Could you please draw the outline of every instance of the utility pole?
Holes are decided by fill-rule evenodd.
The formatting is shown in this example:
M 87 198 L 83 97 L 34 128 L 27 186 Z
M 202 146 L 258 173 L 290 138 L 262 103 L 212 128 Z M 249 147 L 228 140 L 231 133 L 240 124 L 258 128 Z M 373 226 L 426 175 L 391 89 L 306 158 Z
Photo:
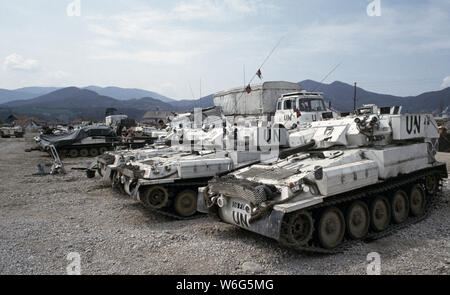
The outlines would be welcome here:
M 354 86 L 354 111 L 356 114 L 356 92 L 357 88 L 355 87 L 357 87 L 357 83 L 355 81 Z

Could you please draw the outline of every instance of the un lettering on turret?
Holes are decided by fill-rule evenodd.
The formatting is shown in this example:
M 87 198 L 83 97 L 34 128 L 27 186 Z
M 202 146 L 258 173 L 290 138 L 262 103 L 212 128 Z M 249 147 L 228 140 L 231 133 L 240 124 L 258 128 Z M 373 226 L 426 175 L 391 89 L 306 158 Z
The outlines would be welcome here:
M 425 138 L 430 137 L 430 131 L 435 127 L 430 118 L 429 115 L 417 114 L 404 114 L 392 118 L 393 140 L 403 140 L 417 138 Z

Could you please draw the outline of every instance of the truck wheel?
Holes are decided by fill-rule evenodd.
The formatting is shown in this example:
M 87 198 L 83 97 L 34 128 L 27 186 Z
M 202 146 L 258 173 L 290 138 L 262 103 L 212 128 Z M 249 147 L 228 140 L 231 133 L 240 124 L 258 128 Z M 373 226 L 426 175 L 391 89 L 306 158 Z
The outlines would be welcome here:
M 391 199 L 391 203 L 392 217 L 393 221 L 397 224 L 403 223 L 408 217 L 409 215 L 409 202 L 407 194 L 402 190 L 397 190 L 393 195 Z
M 89 155 L 89 151 L 86 149 L 81 149 L 80 152 L 79 151 L 81 157 L 88 157 Z
M 385 230 L 389 226 L 391 218 L 391 209 L 389 201 L 383 196 L 378 196 L 371 202 L 370 209 L 370 221 L 371 227 L 374 231 L 379 232 Z
M 342 242 L 345 232 L 345 220 L 341 210 L 336 207 L 332 207 L 325 210 L 321 215 L 318 226 L 318 235 L 320 243 L 323 247 L 327 249 L 331 249 L 336 247 Z
M 152 186 L 144 191 L 143 196 L 141 199 L 142 203 L 143 201 L 144 206 L 154 209 L 160 209 L 164 207 L 168 204 L 168 199 L 169 195 L 167 189 L 161 186 Z
M 69 157 L 74 158 L 78 157 L 79 153 L 77 149 L 70 149 L 68 153 Z
M 175 199 L 174 206 L 175 211 L 180 215 L 184 217 L 186 217 L 191 216 L 195 214 L 197 209 L 197 195 L 195 191 L 191 190 L 185 190 L 179 193 L 178 193 Z
M 99 152 L 97 148 L 93 148 L 89 149 L 89 155 L 93 157 L 95 157 L 99 155 Z
M 410 207 L 410 212 L 412 216 L 416 217 L 421 216 L 424 214 L 426 202 L 426 199 L 424 190 L 421 185 L 417 184 L 413 186 L 411 190 L 409 195 Z
M 367 206 L 364 202 L 360 201 L 354 201 L 347 210 L 346 215 L 346 224 L 347 232 L 350 238 L 355 239 L 360 239 L 364 237 L 368 232 L 370 224 L 370 219 L 369 210 Z

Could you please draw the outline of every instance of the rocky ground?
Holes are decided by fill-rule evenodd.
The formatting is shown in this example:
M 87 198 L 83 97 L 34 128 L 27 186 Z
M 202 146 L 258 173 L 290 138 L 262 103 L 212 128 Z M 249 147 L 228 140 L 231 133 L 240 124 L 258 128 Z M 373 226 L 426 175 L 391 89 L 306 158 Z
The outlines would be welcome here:
M 69 252 L 79 252 L 81 259 L 81 274 L 244 274 L 249 273 L 272 274 L 365 274 L 367 266 L 366 258 L 368 253 L 376 251 L 381 255 L 381 269 L 383 274 L 450 274 L 450 191 L 447 183 L 437 205 L 429 218 L 392 235 L 370 243 L 357 243 L 341 254 L 327 255 L 300 253 L 280 247 L 278 243 L 223 223 L 204 217 L 186 221 L 178 221 L 146 211 L 140 204 L 113 190 L 97 178 L 87 179 L 82 171 L 70 170 L 73 166 L 86 159 L 64 159 L 69 174 L 62 176 L 33 176 L 38 163 L 51 159 L 38 151 L 27 153 L 23 150 L 32 146 L 32 134 L 24 139 L 0 139 L 0 274 L 65 274 L 68 263 L 67 256 Z

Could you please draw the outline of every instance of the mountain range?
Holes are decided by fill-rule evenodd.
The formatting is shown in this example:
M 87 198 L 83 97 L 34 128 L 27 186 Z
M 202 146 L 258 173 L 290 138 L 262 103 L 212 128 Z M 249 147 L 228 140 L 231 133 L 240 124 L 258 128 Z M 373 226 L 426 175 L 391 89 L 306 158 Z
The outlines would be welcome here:
M 416 96 L 401 97 L 387 94 L 380 94 L 364 90 L 364 89 L 357 87 L 356 95 L 357 99 L 357 106 L 360 106 L 364 104 L 376 104 L 379 106 L 390 106 L 399 105 L 403 106 L 403 112 L 423 112 L 436 113 L 450 105 L 450 87 L 438 91 L 426 92 Z M 345 112 L 353 110 L 354 86 L 342 82 L 336 81 L 330 84 L 325 84 L 310 80 L 305 80 L 299 83 L 302 88 L 311 91 L 316 91 L 323 92 L 324 98 L 332 103 L 332 106 L 340 111 Z
M 119 113 L 123 113 L 133 118 L 140 120 L 146 111 L 153 110 L 180 111 L 188 111 L 198 107 L 205 108 L 213 105 L 213 94 L 194 100 L 176 100 L 151 91 L 131 88 L 89 86 L 84 88 L 70 87 L 63 88 L 53 87 L 27 87 L 14 90 L 0 89 L 0 118 L 4 118 L 13 113 L 35 116 L 48 121 L 54 120 L 67 121 L 82 117 L 97 120 L 103 120 L 106 108 L 116 108 Z M 450 88 L 443 89 L 438 91 L 428 92 L 415 96 L 402 97 L 372 92 L 357 87 L 357 105 L 372 103 L 382 106 L 402 105 L 404 110 L 408 112 L 437 112 L 450 105 Z M 340 111 L 351 111 L 353 107 L 353 95 L 354 89 L 352 85 L 337 81 L 329 84 L 320 83 L 312 80 L 305 80 L 299 83 L 304 90 L 323 92 L 325 99 L 330 102 L 334 108 Z
M 105 111 L 108 108 L 115 108 L 120 113 L 126 114 L 130 117 L 140 120 L 147 111 L 154 110 L 179 111 L 186 111 L 191 110 L 196 107 L 209 107 L 213 105 L 213 96 L 211 95 L 195 100 L 177 100 L 169 98 L 154 92 L 138 89 L 130 89 L 115 87 L 109 87 L 103 88 L 95 86 L 90 86 L 83 88 L 72 87 L 60 88 L 34 87 L 23 88 L 15 90 L 0 90 L 0 101 L 8 101 L 0 105 L 0 118 L 4 118 L 14 113 L 38 117 L 47 121 L 55 120 L 64 121 L 70 121 L 81 117 L 96 120 L 104 119 Z

